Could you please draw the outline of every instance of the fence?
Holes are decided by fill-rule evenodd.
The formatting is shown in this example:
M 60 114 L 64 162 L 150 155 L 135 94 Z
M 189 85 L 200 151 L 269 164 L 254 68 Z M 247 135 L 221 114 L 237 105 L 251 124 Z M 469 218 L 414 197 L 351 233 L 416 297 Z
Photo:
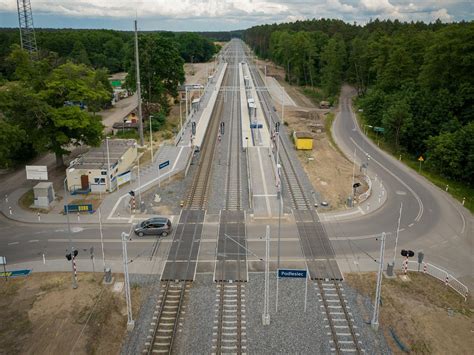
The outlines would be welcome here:
M 443 282 L 448 286 L 449 286 L 467 300 L 468 294 L 469 292 L 468 287 L 463 284 L 452 275 L 446 271 L 432 264 L 428 263 L 419 263 L 415 261 L 405 261 L 403 265 L 402 269 L 412 271 L 417 271 L 425 273 L 430 275 L 438 279 Z
M 363 178 L 366 182 L 368 186 L 368 190 L 359 196 L 358 199 L 359 203 L 361 203 L 367 199 L 370 196 L 372 187 L 372 182 L 369 176 L 365 175 L 364 174 Z

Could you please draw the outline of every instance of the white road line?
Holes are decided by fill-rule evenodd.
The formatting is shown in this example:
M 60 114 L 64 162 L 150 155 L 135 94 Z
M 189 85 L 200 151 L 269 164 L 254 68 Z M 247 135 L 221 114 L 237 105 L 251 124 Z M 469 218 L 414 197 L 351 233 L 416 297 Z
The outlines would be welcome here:
M 407 226 L 410 228 L 415 224 L 413 223 L 412 223 Z
M 8 243 L 8 245 L 16 245 L 20 243 L 18 242 L 12 242 Z
M 359 205 L 358 207 L 359 211 L 364 215 L 365 213 Z
M 39 242 L 39 240 L 35 240 L 37 239 L 33 240 L 29 240 L 29 243 L 34 243 Z
M 419 210 L 418 214 L 415 219 L 415 221 L 419 221 L 421 218 L 423 214 L 424 209 L 423 204 L 420 198 L 413 189 L 409 186 L 399 177 L 393 173 L 373 157 L 371 155 L 371 160 L 376 163 L 397 180 L 411 192 L 417 201 L 419 205 Z M 369 154 L 364 150 L 356 143 L 352 137 L 350 139 L 356 147 L 366 154 Z

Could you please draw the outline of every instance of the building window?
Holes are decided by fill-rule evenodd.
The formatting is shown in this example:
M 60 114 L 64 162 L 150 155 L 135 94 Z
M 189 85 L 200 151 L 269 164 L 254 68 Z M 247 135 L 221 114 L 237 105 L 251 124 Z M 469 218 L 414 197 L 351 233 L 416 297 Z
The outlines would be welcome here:
M 107 175 L 107 171 L 101 171 L 101 175 Z

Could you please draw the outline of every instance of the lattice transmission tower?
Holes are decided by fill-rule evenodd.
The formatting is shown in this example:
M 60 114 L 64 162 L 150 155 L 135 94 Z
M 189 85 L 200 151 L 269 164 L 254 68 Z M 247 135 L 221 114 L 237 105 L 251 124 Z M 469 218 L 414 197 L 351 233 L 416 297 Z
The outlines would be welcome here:
M 37 50 L 37 46 L 36 41 L 33 23 L 33 18 L 30 0 L 17 0 L 18 13 L 20 34 L 21 48 L 27 51 L 32 55 L 36 54 Z

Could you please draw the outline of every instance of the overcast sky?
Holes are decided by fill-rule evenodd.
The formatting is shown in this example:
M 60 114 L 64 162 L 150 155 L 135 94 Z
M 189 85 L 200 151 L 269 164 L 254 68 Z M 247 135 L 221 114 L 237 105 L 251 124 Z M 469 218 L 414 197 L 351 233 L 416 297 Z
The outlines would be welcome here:
M 335 18 L 350 22 L 365 23 L 371 19 L 399 19 L 404 21 L 419 20 L 427 22 L 439 19 L 445 22 L 465 20 L 470 21 L 474 19 L 474 1 L 450 0 L 281 0 L 113 0 L 31 0 L 35 27 L 60 28 L 104 28 L 122 30 L 132 30 L 134 17 L 137 13 L 140 30 L 210 31 L 244 29 L 258 24 L 294 21 L 300 19 L 325 18 Z M 0 27 L 18 27 L 16 0 L 0 0 Z

